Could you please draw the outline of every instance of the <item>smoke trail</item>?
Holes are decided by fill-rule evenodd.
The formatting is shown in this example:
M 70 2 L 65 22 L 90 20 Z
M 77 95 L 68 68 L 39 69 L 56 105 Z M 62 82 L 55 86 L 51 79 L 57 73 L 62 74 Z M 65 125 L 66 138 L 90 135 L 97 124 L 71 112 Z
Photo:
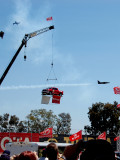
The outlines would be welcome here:
M 66 87 L 73 87 L 77 86 L 75 87 L 80 86 L 88 86 L 92 84 L 90 83 L 81 83 L 77 84 L 50 84 L 36 85 L 30 85 L 28 86 L 26 85 L 12 86 L 0 87 L 0 90 L 11 90 L 26 89 L 36 89 L 40 88 L 54 86 L 52 87 L 56 86 L 59 87 L 57 86 Z

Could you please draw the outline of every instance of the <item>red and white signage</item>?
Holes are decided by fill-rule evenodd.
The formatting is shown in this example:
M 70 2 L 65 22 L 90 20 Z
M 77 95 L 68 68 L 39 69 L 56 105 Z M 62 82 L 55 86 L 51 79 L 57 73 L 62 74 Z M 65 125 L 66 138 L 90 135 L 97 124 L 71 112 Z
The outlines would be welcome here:
M 116 94 L 120 94 L 120 87 L 115 87 L 113 88 L 114 90 L 115 95 Z
M 117 108 L 120 108 L 120 104 L 119 105 L 118 103 Z
M 35 142 L 39 142 L 39 134 L 37 133 L 13 133 L 9 132 L 11 133 L 0 133 L 0 152 L 3 152 L 5 149 L 5 144 L 9 142 L 17 142 L 21 141 L 24 142 L 32 142 L 30 141 Z
M 101 139 L 106 140 L 106 132 L 104 132 L 98 136 L 98 139 Z
M 47 137 L 52 138 L 52 132 L 53 128 L 48 128 L 42 132 L 40 132 L 39 137 L 40 138 Z
M 5 133 L 0 133 L 0 153 L 4 151 L 5 149 L 5 144 L 9 142 L 39 142 L 39 138 L 46 137 L 52 137 L 52 128 L 49 128 L 47 129 L 39 134 L 40 133 L 13 133 L 11 132 L 7 133 L 9 132 Z
M 116 137 L 115 136 L 114 141 L 116 141 L 120 139 L 119 135 L 118 137 Z
M 74 134 L 69 137 L 70 141 L 74 141 L 80 139 L 82 139 L 82 130 L 80 130 L 80 131 Z
M 60 104 L 60 100 L 61 96 L 53 95 L 52 102 L 53 103 L 55 103 Z

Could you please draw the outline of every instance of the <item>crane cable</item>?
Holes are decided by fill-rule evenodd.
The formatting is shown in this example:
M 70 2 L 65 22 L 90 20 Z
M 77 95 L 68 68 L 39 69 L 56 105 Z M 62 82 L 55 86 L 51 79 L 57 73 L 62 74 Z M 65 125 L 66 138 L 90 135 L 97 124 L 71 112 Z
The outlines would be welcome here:
M 52 34 L 52 56 L 51 69 L 48 76 L 47 81 L 52 80 L 57 80 L 54 70 L 53 65 L 54 65 L 53 60 L 53 32 Z M 54 78 L 50 78 L 51 73 L 53 70 Z

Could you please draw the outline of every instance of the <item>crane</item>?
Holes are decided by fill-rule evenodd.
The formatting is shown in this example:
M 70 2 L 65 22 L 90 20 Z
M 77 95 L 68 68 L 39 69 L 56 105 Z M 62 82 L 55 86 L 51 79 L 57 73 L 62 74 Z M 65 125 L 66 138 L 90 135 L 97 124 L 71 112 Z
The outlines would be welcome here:
M 17 57 L 21 50 L 24 45 L 26 48 L 27 44 L 27 41 L 31 38 L 36 36 L 40 34 L 48 31 L 54 29 L 54 26 L 50 26 L 45 28 L 44 28 L 33 32 L 28 34 L 24 34 L 26 35 L 24 37 L 21 44 L 16 52 L 8 65 L 0 79 L 0 85 L 1 85 L 3 81 L 11 67 Z

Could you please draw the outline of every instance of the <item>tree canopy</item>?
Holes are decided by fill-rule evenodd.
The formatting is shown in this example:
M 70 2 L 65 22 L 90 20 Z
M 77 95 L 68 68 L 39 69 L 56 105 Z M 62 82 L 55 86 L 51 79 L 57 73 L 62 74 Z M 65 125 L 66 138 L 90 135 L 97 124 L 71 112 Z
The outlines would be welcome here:
M 27 132 L 38 133 L 43 131 L 48 128 L 52 127 L 53 129 L 53 133 L 56 134 L 70 134 L 71 128 L 71 117 L 69 113 L 64 113 L 64 112 L 57 115 L 54 114 L 52 110 L 40 109 L 34 109 L 36 110 L 31 110 L 31 112 L 26 116 L 25 120 L 21 121 L 20 120 L 16 115 L 11 115 L 11 116 L 7 113 L 2 116 L 1 114 L 0 117 L 0 132 Z M 120 127 L 120 122 L 119 118 L 120 114 L 120 108 L 117 108 L 118 103 L 116 102 L 112 103 L 114 104 L 106 103 L 105 104 L 100 102 L 98 103 L 92 104 L 92 107 L 89 107 L 88 116 L 90 123 L 90 125 L 88 125 L 84 126 L 84 128 L 85 132 L 91 135 L 98 135 L 103 132 L 106 131 L 107 135 L 116 135 Z
M 92 107 L 89 107 L 88 117 L 91 124 L 90 126 L 88 125 L 84 127 L 84 128 L 87 133 L 92 134 L 94 135 L 99 134 L 105 131 L 106 131 L 108 135 L 114 135 L 118 132 L 120 125 L 119 114 L 120 116 L 120 110 L 118 107 L 117 109 L 117 104 L 119 103 L 115 102 L 114 103 L 114 104 L 107 103 L 105 104 L 100 102 L 98 103 L 92 104 Z
M 19 127 L 21 127 L 22 120 L 21 122 L 18 117 L 15 115 L 10 116 L 8 113 L 7 113 L 3 114 L 3 115 L 4 116 L 0 115 L 0 132 L 19 132 Z M 25 131 L 25 125 L 22 130 L 23 131 Z
M 31 113 L 27 116 L 28 126 L 31 130 L 31 132 L 41 132 L 50 127 L 52 127 L 56 124 L 55 123 L 57 116 L 53 114 L 53 111 L 52 110 L 46 111 L 46 109 L 41 109 L 37 110 L 31 110 Z
M 56 128 L 57 126 L 56 133 L 59 134 L 69 134 L 71 129 L 71 118 L 70 114 L 66 113 L 68 114 L 64 113 L 60 113 L 62 114 L 59 114 L 56 122 Z
M 62 113 L 57 116 L 55 115 L 54 114 L 52 110 L 46 111 L 46 109 L 40 109 L 38 110 L 32 110 L 30 114 L 27 116 L 27 120 L 29 123 L 29 127 L 30 127 L 32 132 L 41 132 L 48 128 L 52 127 L 53 128 L 53 132 L 56 134 L 69 134 L 71 130 L 71 118 L 70 114 L 66 113 Z
M 53 129 L 53 133 L 58 134 L 69 134 L 71 130 L 71 118 L 70 114 L 66 113 L 60 113 L 58 116 L 54 114 L 52 110 L 47 111 L 46 109 L 40 109 L 36 110 L 31 110 L 30 114 L 27 115 L 25 120 L 21 121 L 19 119 L 16 115 L 11 115 L 11 116 L 7 113 L 2 116 L 1 114 L 0 117 L 0 132 L 27 132 L 38 133 L 43 131 L 48 128 L 52 127 Z

